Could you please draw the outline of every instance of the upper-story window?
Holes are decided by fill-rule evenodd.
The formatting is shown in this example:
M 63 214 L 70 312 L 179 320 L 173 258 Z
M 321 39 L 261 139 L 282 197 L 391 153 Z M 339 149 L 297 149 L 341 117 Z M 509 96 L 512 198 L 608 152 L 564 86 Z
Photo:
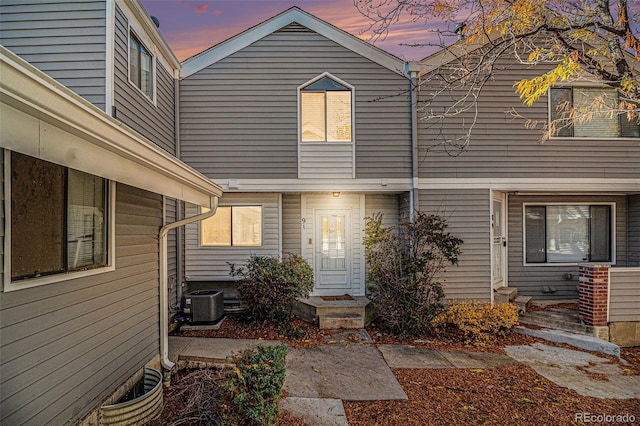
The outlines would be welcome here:
M 41 282 L 48 276 L 67 274 L 81 271 L 98 270 L 109 266 L 108 246 L 109 210 L 109 185 L 106 179 L 14 152 L 11 155 L 11 170 L 10 191 L 11 197 L 10 280 L 18 285 L 31 285 L 32 280 Z
M 325 75 L 300 89 L 300 141 L 305 142 L 352 142 L 352 88 Z
M 616 89 L 580 87 L 567 87 L 563 88 L 552 88 L 550 92 L 550 110 L 551 120 L 556 122 L 556 128 L 555 137 L 615 138 L 620 137 L 636 138 L 640 137 L 640 126 L 636 120 L 628 120 L 625 114 L 617 114 L 613 113 L 618 107 L 619 100 Z M 592 107 L 596 102 L 600 111 L 594 112 Z M 576 119 L 571 120 L 572 112 L 575 111 Z
M 153 99 L 153 58 L 146 47 L 142 44 L 136 36 L 131 31 L 129 41 L 129 75 L 130 81 L 151 99 Z

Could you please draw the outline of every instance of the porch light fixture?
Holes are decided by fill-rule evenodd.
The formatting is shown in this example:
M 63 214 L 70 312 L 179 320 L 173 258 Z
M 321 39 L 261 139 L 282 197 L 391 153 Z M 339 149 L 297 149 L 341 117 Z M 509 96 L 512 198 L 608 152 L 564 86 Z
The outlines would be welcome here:
M 337 198 L 338 197 L 340 196 L 340 192 L 336 191 L 332 193 L 333 197 Z

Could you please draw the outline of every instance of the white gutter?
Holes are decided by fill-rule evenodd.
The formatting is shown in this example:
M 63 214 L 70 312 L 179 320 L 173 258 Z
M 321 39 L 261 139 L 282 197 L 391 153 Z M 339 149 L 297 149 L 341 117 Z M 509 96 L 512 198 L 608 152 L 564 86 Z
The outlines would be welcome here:
M 169 301 L 168 294 L 168 261 L 167 238 L 168 232 L 173 229 L 195 222 L 204 220 L 216 214 L 219 199 L 216 195 L 210 198 L 210 210 L 205 213 L 191 217 L 166 225 L 161 228 L 159 233 L 160 249 L 160 338 L 161 363 L 164 369 L 171 370 L 175 365 L 168 357 L 168 320 Z

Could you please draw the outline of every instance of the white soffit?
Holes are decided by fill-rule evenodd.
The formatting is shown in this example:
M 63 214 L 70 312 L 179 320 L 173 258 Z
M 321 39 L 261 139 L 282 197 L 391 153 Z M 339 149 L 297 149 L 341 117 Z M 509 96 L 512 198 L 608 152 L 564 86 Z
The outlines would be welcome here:
M 150 191 L 200 205 L 209 206 L 212 198 L 221 196 L 222 190 L 209 179 L 194 169 L 183 163 L 131 129 L 108 115 L 58 82 L 35 68 L 0 45 L 0 147 Z
M 187 60 L 182 63 L 181 78 L 186 78 L 265 37 L 292 23 L 297 23 L 382 66 L 400 75 L 405 75 L 405 62 L 399 58 L 372 45 L 296 7 L 292 7 L 286 11 L 235 36 Z

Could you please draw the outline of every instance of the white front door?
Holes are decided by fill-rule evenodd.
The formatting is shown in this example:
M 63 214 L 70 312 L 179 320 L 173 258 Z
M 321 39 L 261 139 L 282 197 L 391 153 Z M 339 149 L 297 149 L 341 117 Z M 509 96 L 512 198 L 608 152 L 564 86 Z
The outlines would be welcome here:
M 351 217 L 350 210 L 323 210 L 315 210 L 315 257 L 316 293 L 324 293 L 328 291 L 333 294 L 348 293 L 351 289 L 351 243 L 350 239 Z
M 505 281 L 506 243 L 506 222 L 505 218 L 506 214 L 505 209 L 504 194 L 498 193 L 493 195 L 492 204 L 492 285 L 494 289 L 508 285 Z

